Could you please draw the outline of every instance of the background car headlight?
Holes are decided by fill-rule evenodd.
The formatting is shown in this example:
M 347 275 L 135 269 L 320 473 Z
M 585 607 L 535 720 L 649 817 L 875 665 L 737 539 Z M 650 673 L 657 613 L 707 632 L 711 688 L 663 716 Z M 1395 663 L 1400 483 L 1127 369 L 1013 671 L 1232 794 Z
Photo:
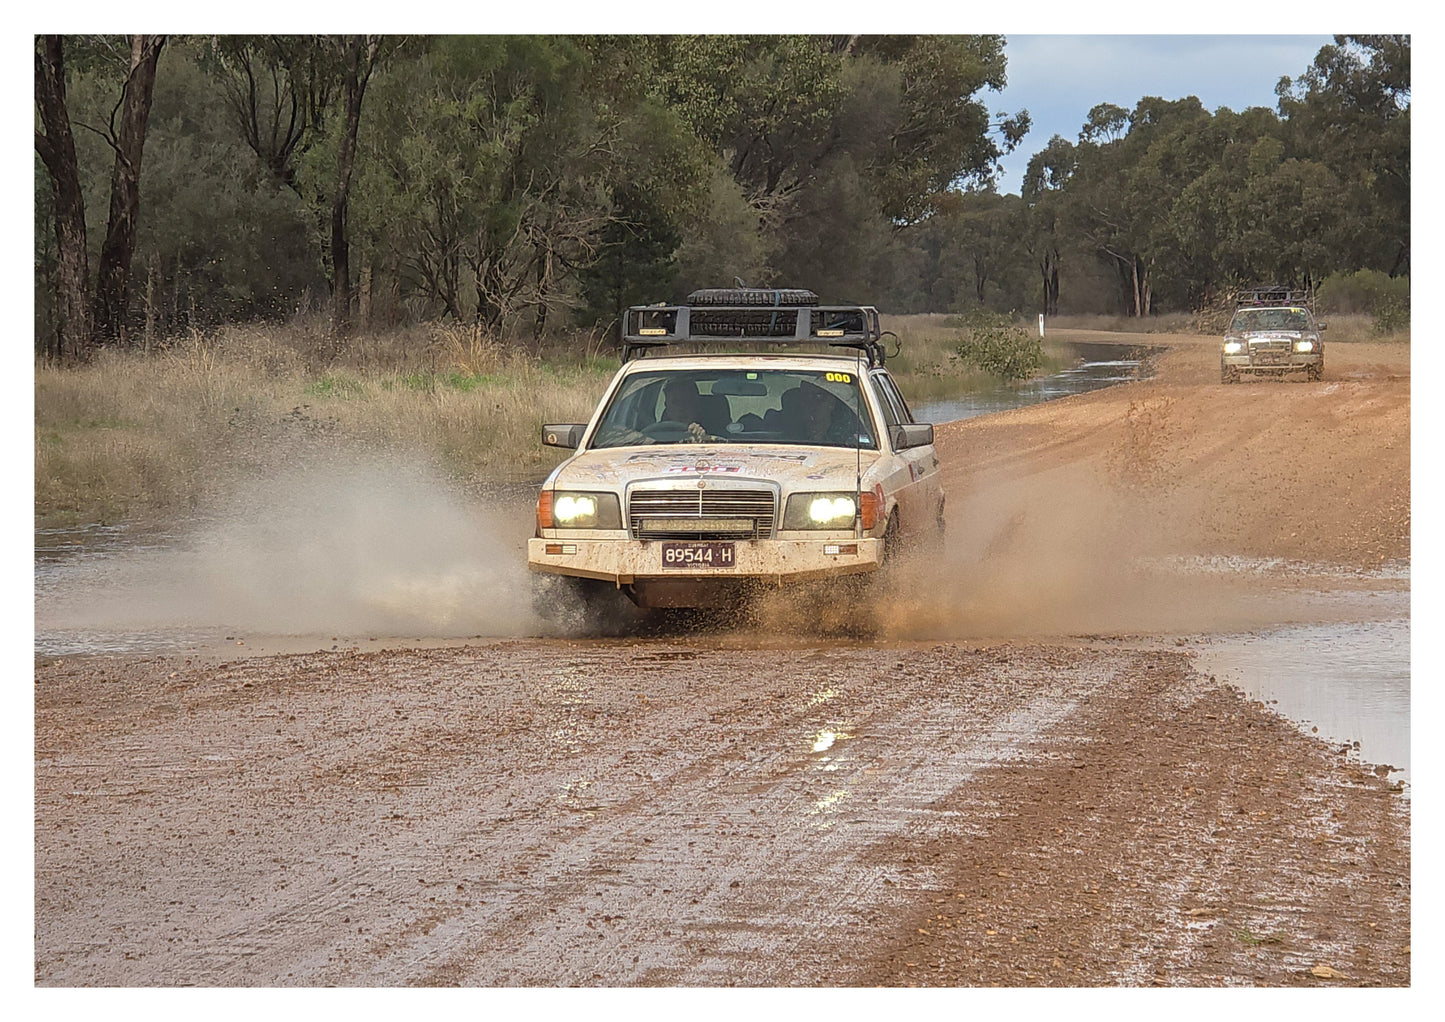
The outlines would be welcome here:
M 853 526 L 857 512 L 857 499 L 854 493 L 827 492 L 823 493 L 795 493 L 789 497 L 782 525 L 782 529 L 797 530 L 849 529 Z
M 616 494 L 567 491 L 555 491 L 552 506 L 552 517 L 555 528 L 621 529 L 620 503 Z
M 1243 346 L 1241 342 L 1231 340 L 1224 343 L 1223 351 L 1227 354 L 1237 354 L 1242 350 Z
M 1294 347 L 1296 352 L 1312 352 L 1314 345 L 1312 340 L 1302 340 L 1297 342 L 1296 342 Z

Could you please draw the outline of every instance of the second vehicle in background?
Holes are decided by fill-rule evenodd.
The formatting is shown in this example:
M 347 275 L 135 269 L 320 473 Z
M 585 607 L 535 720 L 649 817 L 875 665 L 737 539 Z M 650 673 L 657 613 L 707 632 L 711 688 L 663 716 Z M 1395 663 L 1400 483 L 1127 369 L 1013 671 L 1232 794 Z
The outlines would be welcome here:
M 1305 379 L 1316 381 L 1322 378 L 1324 365 L 1323 324 L 1317 322 L 1312 311 L 1312 295 L 1308 291 L 1278 287 L 1258 287 L 1240 292 L 1236 299 L 1236 309 L 1224 336 L 1221 357 L 1221 379 L 1223 383 L 1238 383 L 1244 375 L 1267 375 L 1281 377 L 1288 373 L 1299 373 Z

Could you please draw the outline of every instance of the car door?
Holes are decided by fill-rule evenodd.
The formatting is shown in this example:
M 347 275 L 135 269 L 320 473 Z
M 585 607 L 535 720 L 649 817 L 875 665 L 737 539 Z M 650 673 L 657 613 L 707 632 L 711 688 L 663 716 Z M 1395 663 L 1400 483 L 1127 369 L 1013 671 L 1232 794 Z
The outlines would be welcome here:
M 877 370 L 871 375 L 887 427 L 887 442 L 900 464 L 898 477 L 896 482 L 901 526 L 916 535 L 931 526 L 936 515 L 940 496 L 938 462 L 932 445 L 899 450 L 894 445 L 894 426 L 915 421 L 895 383 L 885 370 Z

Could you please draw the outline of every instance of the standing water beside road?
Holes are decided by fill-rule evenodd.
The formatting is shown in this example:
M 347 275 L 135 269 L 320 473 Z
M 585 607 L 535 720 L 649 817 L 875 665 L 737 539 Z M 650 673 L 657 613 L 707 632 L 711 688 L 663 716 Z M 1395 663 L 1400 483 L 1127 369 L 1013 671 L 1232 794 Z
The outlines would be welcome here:
M 1199 669 L 1235 686 L 1250 697 L 1269 703 L 1277 712 L 1329 742 L 1349 744 L 1363 762 L 1389 768 L 1389 775 L 1409 785 L 1410 757 L 1410 621 L 1406 619 L 1296 626 L 1264 633 L 1214 637 L 1198 656 Z
M 1014 384 L 998 383 L 983 389 L 963 394 L 934 398 L 919 402 L 912 410 L 917 421 L 935 423 L 966 419 L 1027 406 L 1104 388 L 1150 376 L 1149 359 L 1165 349 L 1149 346 L 1069 342 L 1063 346 L 1066 356 L 1074 360 L 1073 364 L 1059 372 Z

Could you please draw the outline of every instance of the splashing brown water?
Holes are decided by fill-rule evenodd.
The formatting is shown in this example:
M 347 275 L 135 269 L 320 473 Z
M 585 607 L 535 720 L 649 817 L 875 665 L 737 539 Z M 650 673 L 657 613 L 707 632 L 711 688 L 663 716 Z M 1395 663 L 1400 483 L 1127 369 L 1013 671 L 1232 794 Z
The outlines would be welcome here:
M 536 634 L 539 626 L 525 596 L 528 581 L 522 542 L 530 529 L 530 512 L 515 500 L 494 497 L 480 503 L 421 464 L 398 456 L 338 455 L 316 456 L 238 488 L 223 505 L 209 509 L 169 547 L 126 552 L 99 562 L 37 600 L 36 628 L 118 630 L 215 627 L 286 634 L 366 634 L 446 636 Z
M 948 640 L 1120 633 L 1179 633 L 1248 628 L 1321 615 L 1289 580 L 1200 575 L 1149 567 L 1180 552 L 1167 523 L 1144 513 L 1132 496 L 1077 463 L 1001 479 L 950 496 L 947 542 L 905 552 L 876 580 L 763 591 L 741 608 L 721 613 L 639 614 L 617 593 L 615 614 L 566 607 L 546 620 L 533 609 L 534 578 L 526 569 L 525 540 L 531 532 L 531 488 L 483 499 L 465 492 L 413 458 L 332 452 L 253 479 L 166 548 L 130 551 L 101 561 L 37 598 L 36 631 L 161 632 L 180 629 L 222 629 L 291 636 L 408 636 L 435 639 L 548 635 L 700 635 L 756 641 L 848 637 L 878 640 Z

